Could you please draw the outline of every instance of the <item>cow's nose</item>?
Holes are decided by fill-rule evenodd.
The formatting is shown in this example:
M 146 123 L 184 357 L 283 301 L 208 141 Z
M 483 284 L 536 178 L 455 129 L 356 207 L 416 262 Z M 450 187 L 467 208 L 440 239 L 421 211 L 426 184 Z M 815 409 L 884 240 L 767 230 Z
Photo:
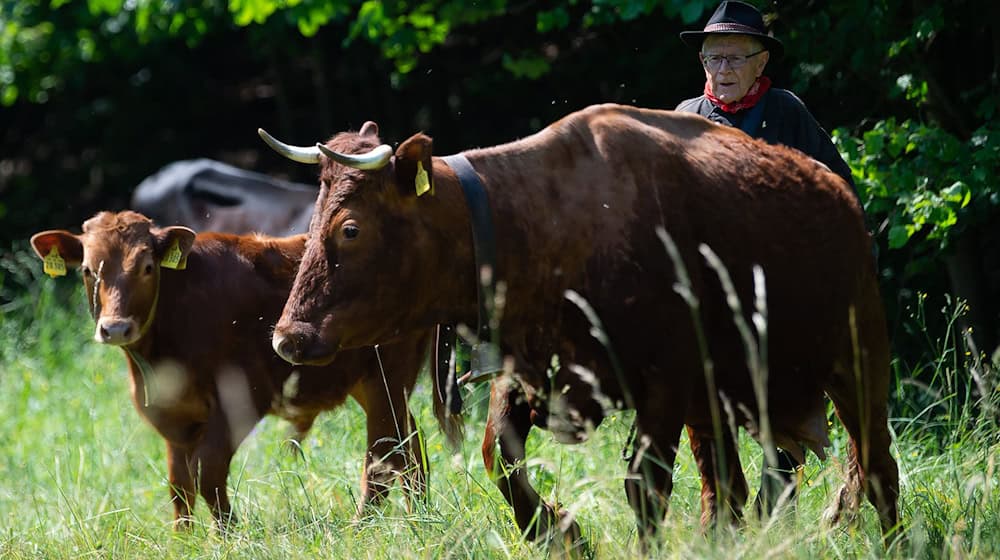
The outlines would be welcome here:
M 281 358 L 290 363 L 297 364 L 301 363 L 300 349 L 296 343 L 294 336 L 285 336 L 276 332 L 272 338 L 272 346 L 274 350 Z
M 98 320 L 95 338 L 100 343 L 115 345 L 124 345 L 133 342 L 137 331 L 135 321 L 131 319 L 119 319 L 102 317 Z

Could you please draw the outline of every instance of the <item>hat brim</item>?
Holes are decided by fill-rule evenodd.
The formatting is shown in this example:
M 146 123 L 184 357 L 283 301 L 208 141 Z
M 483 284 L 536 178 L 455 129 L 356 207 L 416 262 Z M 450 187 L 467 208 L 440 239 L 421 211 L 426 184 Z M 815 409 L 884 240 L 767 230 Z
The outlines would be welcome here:
M 784 53 L 784 46 L 778 39 L 764 34 L 748 32 L 732 32 L 716 31 L 712 32 L 696 31 L 684 31 L 679 34 L 682 41 L 687 45 L 697 50 L 701 49 L 704 39 L 710 35 L 743 35 L 752 37 L 760 41 L 769 52 L 774 59 L 778 59 L 782 57 Z

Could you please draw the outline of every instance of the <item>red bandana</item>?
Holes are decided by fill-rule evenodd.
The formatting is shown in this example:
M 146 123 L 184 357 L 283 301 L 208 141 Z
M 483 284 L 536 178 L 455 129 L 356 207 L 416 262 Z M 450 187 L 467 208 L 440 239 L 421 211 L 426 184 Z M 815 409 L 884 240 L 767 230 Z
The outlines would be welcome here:
M 754 83 L 743 97 L 736 102 L 727 104 L 719 99 L 712 93 L 710 80 L 707 80 L 704 88 L 704 95 L 714 104 L 727 113 L 735 113 L 740 110 L 754 106 L 769 89 L 771 85 L 771 80 L 765 76 L 760 76 Z

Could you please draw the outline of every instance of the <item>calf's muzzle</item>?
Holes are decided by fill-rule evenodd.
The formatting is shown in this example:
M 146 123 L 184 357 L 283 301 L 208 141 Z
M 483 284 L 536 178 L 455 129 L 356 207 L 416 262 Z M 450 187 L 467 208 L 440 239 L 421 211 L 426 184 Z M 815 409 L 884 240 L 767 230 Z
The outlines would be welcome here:
M 123 346 L 135 342 L 139 336 L 139 330 L 138 325 L 134 319 L 127 318 L 101 317 L 97 322 L 95 333 L 95 340 L 100 343 L 118 346 Z

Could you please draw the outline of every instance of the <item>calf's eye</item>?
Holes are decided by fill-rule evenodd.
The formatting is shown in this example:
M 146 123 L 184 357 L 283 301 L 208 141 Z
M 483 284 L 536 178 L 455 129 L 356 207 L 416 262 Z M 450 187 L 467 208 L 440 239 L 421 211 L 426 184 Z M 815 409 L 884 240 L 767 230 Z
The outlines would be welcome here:
M 90 278 L 92 274 L 90 268 L 86 266 L 82 266 L 81 269 L 81 273 L 83 274 L 84 278 Z
M 346 239 L 356 239 L 360 232 L 360 229 L 354 224 L 346 224 L 343 228 L 343 234 Z
M 148 275 L 152 274 L 153 270 L 153 266 L 151 263 L 147 263 L 144 267 L 143 271 L 144 275 Z

